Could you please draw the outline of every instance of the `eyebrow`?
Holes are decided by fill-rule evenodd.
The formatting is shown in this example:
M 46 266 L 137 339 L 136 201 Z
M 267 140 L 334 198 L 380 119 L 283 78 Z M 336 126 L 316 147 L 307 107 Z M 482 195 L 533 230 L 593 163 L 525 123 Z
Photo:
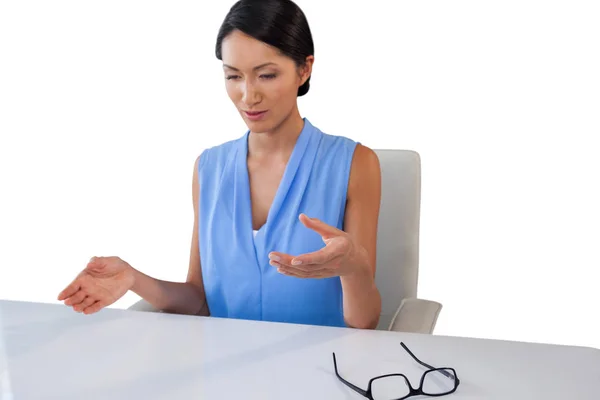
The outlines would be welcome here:
M 256 71 L 270 65 L 276 66 L 276 64 L 272 62 L 268 62 L 257 66 L 252 69 L 255 71 Z M 235 71 L 239 71 L 240 70 L 232 66 L 225 64 L 223 64 L 224 67 Z

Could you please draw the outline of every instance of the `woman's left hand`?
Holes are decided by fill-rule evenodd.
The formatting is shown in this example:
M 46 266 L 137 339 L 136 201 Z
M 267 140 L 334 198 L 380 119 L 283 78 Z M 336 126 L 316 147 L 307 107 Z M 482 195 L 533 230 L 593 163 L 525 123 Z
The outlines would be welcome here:
M 269 253 L 270 265 L 277 267 L 279 272 L 285 275 L 303 278 L 324 278 L 349 275 L 361 271 L 364 263 L 357 260 L 357 255 L 361 253 L 349 234 L 317 219 L 307 217 L 305 214 L 300 214 L 300 220 L 306 227 L 315 231 L 322 237 L 325 247 L 315 252 L 294 256 L 278 252 Z

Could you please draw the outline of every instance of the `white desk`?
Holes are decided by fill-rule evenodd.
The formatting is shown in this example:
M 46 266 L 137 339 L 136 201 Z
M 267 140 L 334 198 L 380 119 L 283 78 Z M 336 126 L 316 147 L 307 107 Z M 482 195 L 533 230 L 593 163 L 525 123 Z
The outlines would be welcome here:
M 404 373 L 416 386 L 424 368 L 415 363 L 399 344 L 401 340 L 422 360 L 434 366 L 455 368 L 461 383 L 456 392 L 439 399 L 527 399 L 596 400 L 600 398 L 600 350 L 585 348 L 386 332 L 305 326 L 184 316 L 111 309 L 89 316 L 78 314 L 63 305 L 0 301 L 0 396 L 1 400 L 61 399 L 171 399 L 366 399 L 341 383 L 333 373 L 332 352 L 336 352 L 340 374 L 365 389 L 369 378 L 386 373 Z

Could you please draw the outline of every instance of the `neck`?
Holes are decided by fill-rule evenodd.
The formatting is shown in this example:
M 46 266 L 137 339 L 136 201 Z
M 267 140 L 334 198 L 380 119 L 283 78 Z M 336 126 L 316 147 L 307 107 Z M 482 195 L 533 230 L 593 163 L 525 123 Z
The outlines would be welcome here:
M 269 132 L 262 132 L 260 133 L 250 132 L 248 139 L 248 156 L 253 158 L 267 156 L 272 157 L 275 153 L 286 158 L 290 155 L 301 132 L 304 126 L 304 121 L 296 107 L 293 112 L 279 125 Z

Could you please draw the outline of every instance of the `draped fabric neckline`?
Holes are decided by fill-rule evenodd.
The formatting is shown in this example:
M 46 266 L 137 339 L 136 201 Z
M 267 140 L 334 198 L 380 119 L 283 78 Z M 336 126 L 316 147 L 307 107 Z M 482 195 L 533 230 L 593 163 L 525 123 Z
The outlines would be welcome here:
M 307 119 L 303 118 L 304 124 L 290 156 L 268 212 L 266 222 L 258 229 L 254 231 L 252 221 L 252 210 L 250 184 L 248 166 L 248 142 L 250 131 L 248 130 L 239 142 L 236 157 L 236 165 L 238 172 L 238 187 L 240 199 L 234 211 L 234 220 L 239 221 L 242 225 L 238 231 L 239 242 L 250 246 L 246 249 L 253 254 L 258 268 L 266 262 L 264 258 L 268 256 L 265 252 L 266 247 L 270 241 L 273 223 L 278 220 L 278 216 L 291 188 L 303 159 L 307 154 L 307 150 L 313 150 L 307 155 L 314 158 L 319 142 L 319 136 L 315 134 L 313 126 Z

